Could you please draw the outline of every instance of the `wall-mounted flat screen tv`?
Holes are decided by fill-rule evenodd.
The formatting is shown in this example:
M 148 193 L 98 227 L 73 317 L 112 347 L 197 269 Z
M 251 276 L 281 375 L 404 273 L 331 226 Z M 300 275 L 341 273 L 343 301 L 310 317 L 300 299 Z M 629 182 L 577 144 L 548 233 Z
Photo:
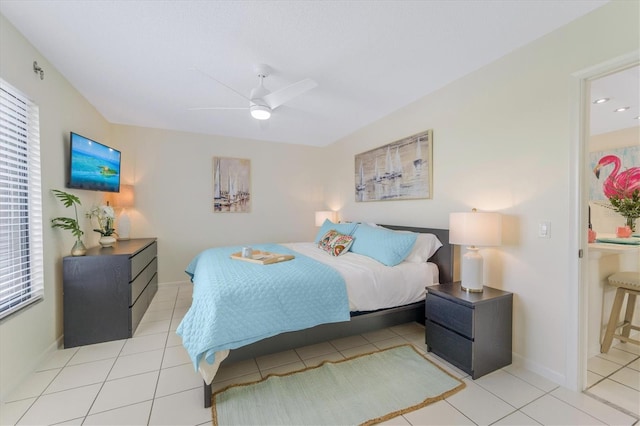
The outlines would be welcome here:
M 80 189 L 110 192 L 119 192 L 120 188 L 120 179 L 121 153 L 119 151 L 75 133 L 70 132 L 70 141 L 69 178 L 67 187 Z

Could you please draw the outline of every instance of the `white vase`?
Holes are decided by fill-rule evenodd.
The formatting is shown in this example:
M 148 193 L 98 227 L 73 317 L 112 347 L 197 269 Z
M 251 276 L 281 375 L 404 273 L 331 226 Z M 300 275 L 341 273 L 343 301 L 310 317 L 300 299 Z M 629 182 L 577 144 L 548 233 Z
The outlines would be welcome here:
M 104 248 L 107 247 L 112 247 L 116 242 L 116 238 L 112 236 L 102 236 L 99 240 L 100 245 Z

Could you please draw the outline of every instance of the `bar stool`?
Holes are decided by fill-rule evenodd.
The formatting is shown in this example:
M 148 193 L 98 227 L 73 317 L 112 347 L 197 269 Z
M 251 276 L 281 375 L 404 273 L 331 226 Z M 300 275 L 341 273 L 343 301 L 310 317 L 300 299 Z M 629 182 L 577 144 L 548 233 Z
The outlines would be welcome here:
M 617 288 L 616 293 L 609 320 L 601 348 L 601 353 L 608 353 L 614 338 L 618 339 L 622 341 L 640 345 L 640 340 L 632 339 L 629 337 L 631 329 L 640 331 L 640 326 L 634 325 L 632 323 L 635 308 L 636 296 L 640 294 L 640 272 L 617 272 L 608 277 L 608 284 Z M 623 322 L 618 323 L 625 295 L 629 294 Z M 621 334 L 616 334 L 615 331 L 622 326 Z

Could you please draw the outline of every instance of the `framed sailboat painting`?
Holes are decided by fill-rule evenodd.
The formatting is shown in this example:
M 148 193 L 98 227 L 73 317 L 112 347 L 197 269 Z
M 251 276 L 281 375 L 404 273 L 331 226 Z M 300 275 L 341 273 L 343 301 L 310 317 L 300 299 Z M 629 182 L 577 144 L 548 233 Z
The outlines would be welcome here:
M 357 202 L 392 200 L 427 199 L 432 198 L 432 130 L 427 130 L 366 152 L 355 155 L 355 198 Z
M 250 159 L 244 159 L 220 157 L 213 157 L 213 212 L 251 212 L 251 186 L 250 163 Z

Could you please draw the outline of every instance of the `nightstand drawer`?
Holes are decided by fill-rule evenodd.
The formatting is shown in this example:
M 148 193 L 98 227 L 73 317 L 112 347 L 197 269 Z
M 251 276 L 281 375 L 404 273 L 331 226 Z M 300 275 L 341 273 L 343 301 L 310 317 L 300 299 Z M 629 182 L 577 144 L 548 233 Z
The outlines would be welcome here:
M 429 350 L 440 356 L 469 374 L 472 370 L 473 346 L 473 342 L 433 322 L 428 320 L 425 322 L 426 342 Z
M 473 309 L 432 294 L 428 293 L 426 297 L 425 313 L 426 319 L 444 326 L 470 339 L 474 339 L 473 328 Z

